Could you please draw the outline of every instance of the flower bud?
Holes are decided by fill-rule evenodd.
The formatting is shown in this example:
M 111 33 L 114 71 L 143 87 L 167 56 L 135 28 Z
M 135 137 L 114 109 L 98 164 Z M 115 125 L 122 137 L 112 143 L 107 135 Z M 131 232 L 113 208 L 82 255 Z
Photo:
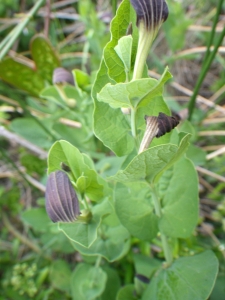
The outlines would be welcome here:
M 161 25 L 167 19 L 168 15 L 168 7 L 165 1 L 163 0 L 131 0 L 131 3 L 135 10 L 137 15 L 137 26 L 139 26 L 140 22 L 143 22 L 147 30 L 157 30 L 158 32 L 158 29 Z
M 159 29 L 163 22 L 167 19 L 168 15 L 168 6 L 164 0 L 131 0 L 131 3 L 135 10 L 137 15 L 137 25 L 139 29 L 139 37 L 138 46 L 133 75 L 133 79 L 137 79 L 141 78 L 148 54 L 151 46 L 157 34 Z
M 52 172 L 49 176 L 47 181 L 45 197 L 46 197 L 46 211 L 50 218 L 54 222 L 72 222 L 76 220 L 80 214 L 79 204 L 77 196 L 75 191 L 66 173 L 62 171 L 55 171 L 57 172 Z
M 65 69 L 61 67 L 57 68 L 55 68 L 53 74 L 52 80 L 53 84 L 56 84 L 67 83 L 71 85 L 74 85 L 74 79 L 72 73 Z

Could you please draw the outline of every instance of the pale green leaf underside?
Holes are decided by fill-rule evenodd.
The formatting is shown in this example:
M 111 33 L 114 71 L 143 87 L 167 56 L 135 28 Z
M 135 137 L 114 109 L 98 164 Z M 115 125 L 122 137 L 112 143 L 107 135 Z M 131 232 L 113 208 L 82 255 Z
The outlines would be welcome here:
M 162 95 L 164 85 L 167 80 L 172 77 L 170 73 L 167 67 L 159 81 L 155 79 L 150 78 L 142 79 L 135 80 L 128 83 L 119 83 L 115 85 L 108 84 L 102 89 L 98 95 L 98 100 L 102 102 L 107 103 L 113 108 L 119 108 L 123 107 L 132 108 L 136 108 L 140 107 L 144 105 L 145 106 L 154 98 Z

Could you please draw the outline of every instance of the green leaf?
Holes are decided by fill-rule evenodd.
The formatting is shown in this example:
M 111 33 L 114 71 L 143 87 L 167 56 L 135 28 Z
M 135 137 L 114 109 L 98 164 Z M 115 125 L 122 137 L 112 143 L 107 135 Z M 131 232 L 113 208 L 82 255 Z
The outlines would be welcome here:
M 72 273 L 69 267 L 68 263 L 63 260 L 55 260 L 57 261 L 53 261 L 51 266 L 50 273 L 50 281 L 51 283 L 55 288 L 65 292 L 69 292 L 70 288 L 70 281 L 71 273 Z
M 136 274 L 141 274 L 149 278 L 152 277 L 152 276 L 155 272 L 157 270 L 161 267 L 161 261 L 158 260 L 154 258 L 145 256 L 140 254 L 135 254 L 133 255 Z
M 103 267 L 103 271 L 107 274 L 107 280 L 104 292 L 102 294 L 100 297 L 100 300 L 115 300 L 116 296 L 117 293 L 120 287 L 120 279 L 116 270 L 112 268 L 105 266 L 107 267 Z
M 48 174 L 57 170 L 61 170 L 61 164 L 63 163 L 67 165 L 70 169 L 72 173 L 72 177 L 75 182 L 82 176 L 86 177 L 85 183 L 85 187 L 82 184 L 82 190 L 78 192 L 83 193 L 85 188 L 85 194 L 92 200 L 95 201 L 100 201 L 107 192 L 109 192 L 106 182 L 97 174 L 95 170 L 91 169 L 85 162 L 86 158 L 86 155 L 84 159 L 84 154 L 81 154 L 79 150 L 66 141 L 61 140 L 54 143 L 49 152 L 48 161 Z
M 149 185 L 145 183 L 134 183 L 136 182 L 124 185 L 122 184 L 117 184 L 115 188 L 115 207 L 117 215 L 121 222 L 124 227 L 134 236 L 142 240 L 151 241 L 157 235 L 158 231 L 158 219 L 153 212 L 154 208 L 152 203 Z
M 34 59 L 37 71 L 37 73 L 43 78 L 41 79 L 49 82 L 52 82 L 52 77 L 54 69 L 60 66 L 60 61 L 51 45 L 47 39 L 42 35 L 37 35 L 32 39 L 31 44 L 31 50 L 32 58 Z
M 167 67 L 164 72 L 159 81 L 155 79 L 150 78 L 134 80 L 128 83 L 119 83 L 115 85 L 108 84 L 102 89 L 98 95 L 98 100 L 102 102 L 108 103 L 112 108 L 120 108 L 124 107 L 131 108 L 145 107 L 154 98 L 162 95 L 164 85 L 167 80 L 172 77 Z
M 111 212 L 111 206 L 108 201 L 105 201 L 97 205 L 92 208 L 92 213 L 93 215 L 91 220 L 87 223 L 80 222 L 79 220 L 72 223 L 59 223 L 58 227 L 71 241 L 76 243 L 78 248 L 79 245 L 83 247 L 90 248 L 91 246 L 97 238 L 97 231 L 102 221 L 102 218 Z
M 84 72 L 78 69 L 76 69 L 72 71 L 75 81 L 75 83 L 79 88 L 83 90 L 88 86 L 90 85 L 90 77 Z
M 109 75 L 111 78 L 117 82 L 121 82 L 125 81 L 126 77 L 126 75 L 124 69 L 124 65 L 122 61 L 117 54 L 114 48 L 117 44 L 119 39 L 126 34 L 126 31 L 130 22 L 130 14 L 131 8 L 130 1 L 128 0 L 124 0 L 120 5 L 114 18 L 111 23 L 110 31 L 111 33 L 111 40 L 106 46 L 104 50 L 104 59 L 108 69 Z
M 77 266 L 72 274 L 71 281 L 72 299 L 77 300 L 77 299 L 82 300 L 93 300 L 95 299 L 103 293 L 106 284 L 107 278 L 107 274 L 99 267 L 93 267 L 90 265 L 82 263 Z
M 159 181 L 158 186 L 159 195 L 162 200 L 162 217 L 159 222 L 159 227 L 161 232 L 170 237 L 185 238 L 189 237 L 192 233 L 197 223 L 198 219 L 198 178 L 197 173 L 193 165 L 189 159 L 183 158 L 174 164 L 172 168 L 166 171 L 162 176 Z
M 45 232 L 48 227 L 50 223 L 50 220 L 44 208 L 33 208 L 22 212 L 21 216 L 22 220 L 34 229 L 41 232 Z
M 0 62 L 0 78 L 5 81 L 20 89 L 24 90 L 34 96 L 38 96 L 40 92 L 45 86 L 45 84 L 43 78 L 36 71 L 25 65 L 20 63 L 15 60 L 11 58 L 7 58 Z
M 210 296 L 210 300 L 224 300 L 225 290 L 224 279 L 224 277 L 225 279 L 224 274 L 219 274 L 216 281 L 212 294 Z
M 209 251 L 190 257 L 185 257 L 177 259 L 170 267 L 166 269 L 162 269 L 161 272 L 156 274 L 145 291 L 142 300 L 156 299 L 159 300 L 194 300 L 204 300 L 208 299 L 214 285 L 216 277 L 218 270 L 218 262 L 213 252 Z
M 125 72 L 127 75 L 127 77 L 131 69 L 131 63 L 132 45 L 133 40 L 132 36 L 128 35 L 130 36 L 125 36 L 119 39 L 118 44 L 115 48 L 114 48 L 117 54 L 123 62 L 125 68 Z
M 0 62 L 0 78 L 13 85 L 20 89 L 24 90 L 30 94 L 34 96 L 39 96 L 39 94 L 44 88 L 47 82 L 52 82 L 52 75 L 54 69 L 60 66 L 60 62 L 48 40 L 43 36 L 35 36 L 31 43 L 31 54 L 34 60 L 35 67 L 31 68 L 15 59 L 8 58 Z
M 125 286 L 120 289 L 117 295 L 116 300 L 136 300 L 138 299 L 134 296 L 135 288 L 133 284 L 130 284 Z
M 111 262 L 118 260 L 122 257 L 129 251 L 130 245 L 129 233 L 120 223 L 117 218 L 115 214 L 112 214 L 105 218 L 102 222 L 98 232 L 98 236 L 92 245 L 88 248 L 83 247 L 77 244 L 72 243 L 77 251 L 84 255 L 90 256 L 97 255 L 101 255 L 106 259 Z
M 193 162 L 195 166 L 204 165 L 206 162 L 206 152 L 199 147 L 196 146 L 191 144 L 188 149 L 186 154 L 189 159 Z
M 171 144 L 161 145 L 151 148 L 143 152 L 136 156 L 124 170 L 120 170 L 115 176 L 109 177 L 109 179 L 121 182 L 144 181 L 150 183 L 158 180 L 164 171 L 175 163 L 185 152 L 189 144 L 188 141 L 190 136 L 188 133 L 181 142 L 179 147 Z
M 110 82 L 109 78 L 107 74 L 107 69 L 103 60 L 95 82 L 92 93 L 95 102 L 94 117 L 94 133 L 104 144 L 106 146 L 116 153 L 117 156 L 121 156 L 125 155 L 129 153 L 133 150 L 134 146 L 134 142 L 132 137 L 130 134 L 130 126 L 126 118 L 120 110 L 120 109 L 114 110 L 107 104 L 99 102 L 96 97 L 97 93 L 101 90 L 104 85 Z
M 52 144 L 52 140 L 48 133 L 41 127 L 35 119 L 31 118 L 19 118 L 15 119 L 11 122 L 10 127 L 14 132 L 23 137 L 32 143 L 42 148 L 46 148 L 48 149 Z M 47 121 L 45 121 L 45 126 L 49 125 L 47 123 L 46 125 Z

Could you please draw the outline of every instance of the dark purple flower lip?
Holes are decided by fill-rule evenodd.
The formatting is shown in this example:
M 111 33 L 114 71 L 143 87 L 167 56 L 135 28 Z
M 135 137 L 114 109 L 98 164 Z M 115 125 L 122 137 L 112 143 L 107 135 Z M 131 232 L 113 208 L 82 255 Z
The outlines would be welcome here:
M 45 197 L 46 199 L 46 211 L 50 218 L 54 222 L 72 222 L 76 220 L 80 214 L 79 203 L 76 193 L 66 173 L 62 171 L 55 171 L 50 174 L 47 181 Z
M 167 3 L 163 0 L 130 0 L 132 5 L 134 8 L 136 12 L 137 16 L 137 24 L 138 26 L 142 20 L 147 30 L 153 30 L 157 27 L 158 27 L 164 22 L 165 22 L 168 16 L 168 8 Z

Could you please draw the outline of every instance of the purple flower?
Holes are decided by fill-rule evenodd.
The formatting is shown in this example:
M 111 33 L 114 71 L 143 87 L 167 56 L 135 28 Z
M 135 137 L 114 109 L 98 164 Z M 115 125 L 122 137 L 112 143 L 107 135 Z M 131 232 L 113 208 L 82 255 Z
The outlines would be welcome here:
M 66 173 L 62 171 L 55 171 L 57 172 L 52 172 L 49 176 L 47 181 L 45 197 L 46 197 L 46 211 L 50 218 L 54 222 L 72 222 L 76 220 L 80 214 L 79 204 L 77 196 L 75 191 Z

